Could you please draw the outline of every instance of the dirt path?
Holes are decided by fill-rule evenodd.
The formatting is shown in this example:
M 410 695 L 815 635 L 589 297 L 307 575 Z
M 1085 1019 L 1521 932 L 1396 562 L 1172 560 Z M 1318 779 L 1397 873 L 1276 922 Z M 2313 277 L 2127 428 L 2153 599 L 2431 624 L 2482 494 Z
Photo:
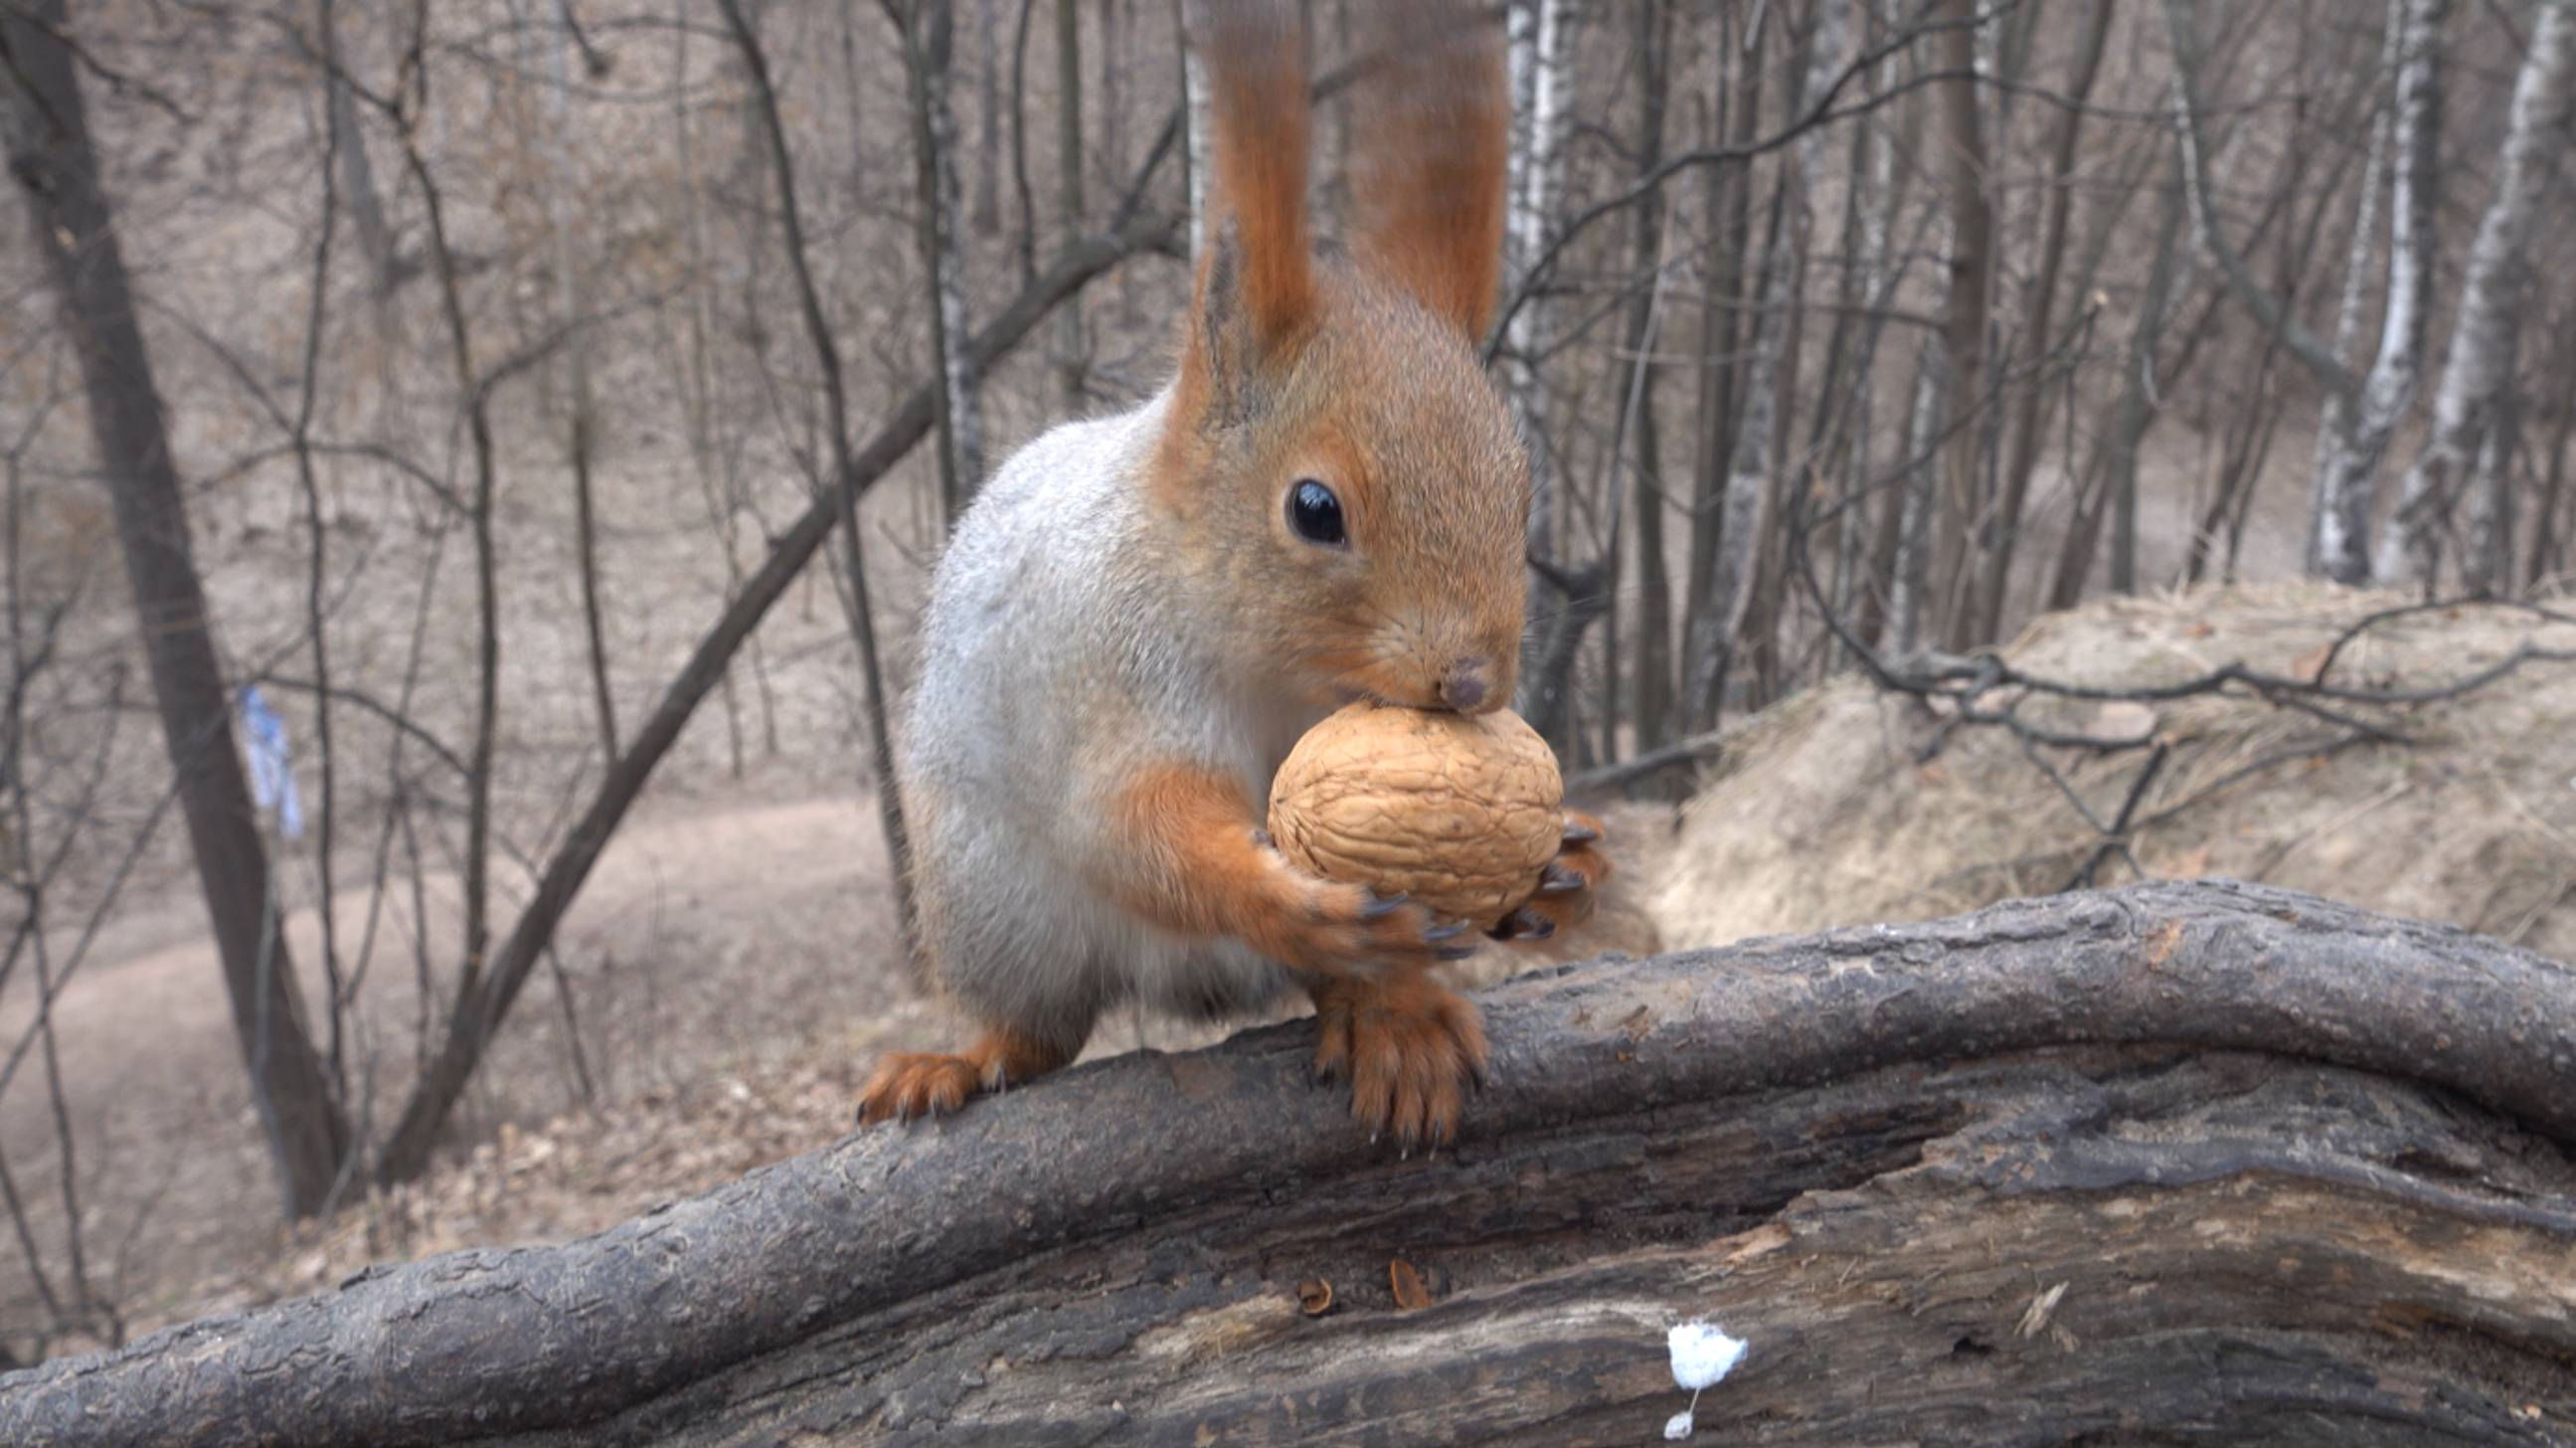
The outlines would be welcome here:
M 771 1067 L 797 1055 L 860 1055 L 887 1026 L 922 1014 L 898 968 L 882 842 L 866 799 L 836 796 L 725 807 L 682 802 L 643 812 L 614 838 L 558 934 L 558 950 L 580 1021 L 581 1057 L 600 1101 L 633 1102 Z M 93 1280 L 141 1288 L 126 1310 L 150 1313 L 152 1299 L 224 1266 L 274 1255 L 280 1241 L 216 959 L 198 903 L 178 893 L 133 912 L 54 1004 L 63 1097 L 81 1149 L 75 1174 Z M 381 1133 L 407 1082 L 420 1003 L 410 887 L 388 895 L 347 1047 L 357 1091 Z M 464 1109 L 475 1136 L 504 1121 L 527 1127 L 583 1105 L 554 979 L 541 975 L 524 995 Z M 0 1142 L 59 1271 L 63 1210 L 54 1125 L 35 1057 L 0 1109 Z M 12 1252 L 0 1266 L 0 1334 L 41 1321 L 25 1264 Z M 323 1000 L 319 913 L 308 907 L 291 914 L 286 927 L 310 1004 Z M 456 878 L 425 878 L 433 959 L 453 960 Z M 355 886 L 337 894 L 338 932 L 352 972 L 371 891 Z M 0 1039 L 17 1040 L 33 1016 L 33 991 L 0 1010 Z M 161 942 L 118 955 L 123 942 Z

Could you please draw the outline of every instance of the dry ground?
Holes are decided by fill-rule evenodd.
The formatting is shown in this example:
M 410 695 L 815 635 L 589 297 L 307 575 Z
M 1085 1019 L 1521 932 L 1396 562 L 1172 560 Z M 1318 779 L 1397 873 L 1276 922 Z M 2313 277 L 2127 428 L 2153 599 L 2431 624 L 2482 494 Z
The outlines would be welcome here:
M 2340 732 L 2308 716 L 2240 698 L 2175 700 L 2121 726 L 2148 725 L 2171 747 L 2169 762 L 2139 803 L 2132 840 L 2137 858 L 2154 877 L 2224 876 L 2263 881 L 2492 934 L 2561 959 L 2576 959 L 2576 666 L 2534 663 L 2469 697 L 2405 709 L 2394 722 L 2419 743 L 2358 747 L 2317 758 L 2302 748 Z M 1790 701 L 1761 720 L 1689 806 L 1654 893 L 1653 914 L 1674 944 L 1713 944 L 1758 934 L 1943 916 L 2014 895 L 2061 889 L 2100 837 L 2003 730 L 1958 729 L 1926 757 L 1942 722 L 1922 705 L 1849 678 Z M 2005 653 L 2034 676 L 2106 686 L 2183 680 L 2236 660 L 2283 675 L 2314 669 L 2321 648 L 2347 624 L 2401 599 L 2298 584 L 2097 602 L 2035 623 Z M 2405 617 L 2363 635 L 2336 666 L 2337 682 L 2384 689 L 2432 689 L 2502 658 L 2524 639 L 2560 650 L 2576 647 L 2576 625 L 2540 625 L 2507 610 L 2465 607 Z M 2113 818 L 2145 760 L 2139 752 L 2100 758 L 2048 751 L 2099 817 Z M 2096 705 L 2060 709 L 2055 726 L 2082 729 Z M 2116 862 L 2101 882 L 2130 877 Z

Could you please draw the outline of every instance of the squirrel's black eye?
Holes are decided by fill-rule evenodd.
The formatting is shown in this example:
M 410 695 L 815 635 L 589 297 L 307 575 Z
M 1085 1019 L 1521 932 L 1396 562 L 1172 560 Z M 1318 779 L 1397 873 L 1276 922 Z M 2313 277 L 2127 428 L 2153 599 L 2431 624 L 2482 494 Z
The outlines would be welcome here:
M 1347 541 L 1343 512 L 1338 499 L 1329 487 L 1314 479 L 1302 479 L 1289 490 L 1286 504 L 1288 520 L 1293 530 L 1306 541 L 1325 546 L 1341 546 Z

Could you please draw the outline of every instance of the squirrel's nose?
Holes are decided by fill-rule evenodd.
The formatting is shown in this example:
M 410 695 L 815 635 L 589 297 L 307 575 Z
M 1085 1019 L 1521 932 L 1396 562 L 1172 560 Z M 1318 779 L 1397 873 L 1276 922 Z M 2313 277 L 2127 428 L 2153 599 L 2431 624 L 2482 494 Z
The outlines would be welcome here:
M 1448 707 L 1463 712 L 1473 711 L 1483 704 L 1489 694 L 1492 661 L 1481 656 L 1461 661 L 1453 666 L 1441 681 L 1439 688 L 1441 702 Z

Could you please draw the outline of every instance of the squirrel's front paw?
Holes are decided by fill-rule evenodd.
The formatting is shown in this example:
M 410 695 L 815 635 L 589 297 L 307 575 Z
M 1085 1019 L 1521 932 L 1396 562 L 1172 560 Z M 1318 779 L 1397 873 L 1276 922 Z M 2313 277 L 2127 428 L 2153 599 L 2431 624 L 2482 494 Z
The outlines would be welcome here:
M 1400 972 L 1379 980 L 1336 978 L 1317 981 L 1308 987 L 1317 1007 L 1319 1040 L 1312 1068 L 1320 1080 L 1350 1079 L 1353 1115 L 1376 1136 L 1390 1131 L 1408 1152 L 1417 1144 L 1439 1145 L 1453 1138 L 1468 1087 L 1480 1083 L 1488 1049 L 1477 1011 L 1469 1001 L 1417 972 Z
M 1246 941 L 1265 956 L 1295 967 L 1325 974 L 1376 974 L 1391 968 L 1462 959 L 1474 953 L 1477 943 L 1466 924 L 1440 921 L 1426 908 L 1402 896 L 1382 896 L 1365 887 L 1327 880 L 1273 856 L 1275 867 L 1259 922 L 1245 932 Z
M 1487 933 L 1497 940 L 1543 939 L 1584 922 L 1598 906 L 1598 889 L 1611 873 L 1610 860 L 1602 845 L 1604 831 L 1597 819 L 1569 811 L 1558 855 L 1543 870 L 1537 891 Z

